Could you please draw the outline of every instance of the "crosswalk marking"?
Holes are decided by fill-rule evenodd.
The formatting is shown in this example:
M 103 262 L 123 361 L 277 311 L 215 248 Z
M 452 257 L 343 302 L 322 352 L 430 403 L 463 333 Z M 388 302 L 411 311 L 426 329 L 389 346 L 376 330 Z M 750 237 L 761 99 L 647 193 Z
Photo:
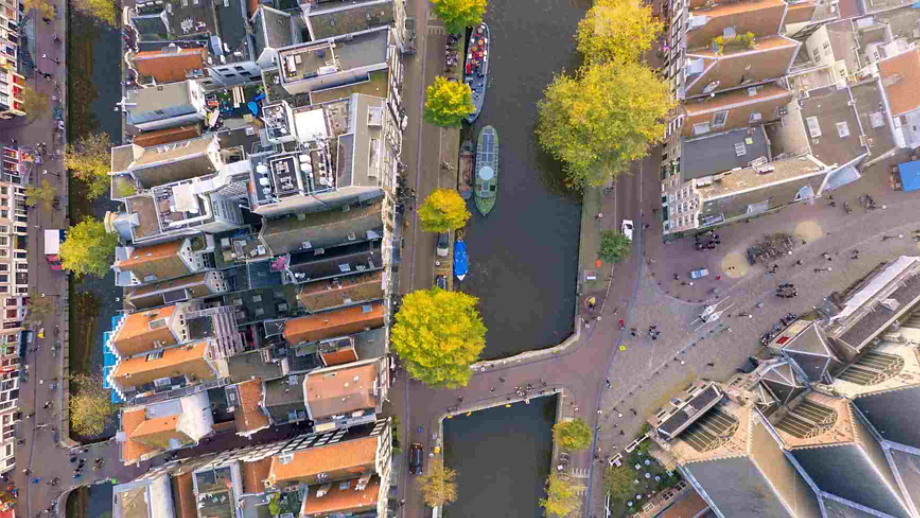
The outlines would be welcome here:
M 573 470 L 572 471 L 572 476 L 576 478 L 584 479 L 589 477 L 589 469 L 585 468 L 577 468 Z
M 443 35 L 444 33 L 444 27 L 442 26 L 428 26 L 427 29 L 427 33 L 430 35 Z

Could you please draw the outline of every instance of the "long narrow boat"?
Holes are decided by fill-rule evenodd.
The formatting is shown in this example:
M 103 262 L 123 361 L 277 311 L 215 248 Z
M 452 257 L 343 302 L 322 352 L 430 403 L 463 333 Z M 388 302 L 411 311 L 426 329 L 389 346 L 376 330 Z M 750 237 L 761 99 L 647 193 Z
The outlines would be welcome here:
M 475 111 L 465 119 L 472 125 L 481 112 L 488 83 L 488 74 L 490 55 L 490 31 L 487 24 L 481 23 L 472 33 L 467 51 L 463 77 L 464 82 L 471 87 Z
M 477 145 L 474 199 L 476 207 L 483 216 L 488 215 L 496 203 L 498 190 L 499 158 L 499 140 L 496 130 L 489 124 L 480 131 Z
M 473 180 L 473 169 L 474 159 L 473 144 L 471 140 L 465 140 L 462 145 L 459 156 L 458 181 L 458 190 L 462 198 L 466 200 L 470 198 L 472 194 Z
M 455 276 L 462 282 L 468 273 L 468 261 L 465 241 L 462 239 L 458 239 L 454 245 L 453 267 Z

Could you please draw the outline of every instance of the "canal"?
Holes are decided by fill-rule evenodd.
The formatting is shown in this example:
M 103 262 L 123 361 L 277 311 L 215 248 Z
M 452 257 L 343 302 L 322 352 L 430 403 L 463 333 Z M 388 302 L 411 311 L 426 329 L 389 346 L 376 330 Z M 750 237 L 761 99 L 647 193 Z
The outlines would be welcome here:
M 540 518 L 544 515 L 538 501 L 543 495 L 543 485 L 550 468 L 552 445 L 551 428 L 555 420 L 558 397 L 533 398 L 529 404 L 517 403 L 507 407 L 498 407 L 444 421 L 445 464 L 457 472 L 458 497 L 456 502 L 445 507 L 444 518 L 464 518 L 476 516 L 488 516 L 492 518 Z
M 510 0 L 491 0 L 485 19 L 492 32 L 490 79 L 483 110 L 471 131 L 474 137 L 485 124 L 495 126 L 500 142 L 499 194 L 494 210 L 486 218 L 479 215 L 470 199 L 469 208 L 474 215 L 467 227 L 470 273 L 460 289 L 479 298 L 484 322 L 488 330 L 483 359 L 493 359 L 559 344 L 572 333 L 575 307 L 580 219 L 580 199 L 562 188 L 560 165 L 540 150 L 534 134 L 537 118 L 536 105 L 553 76 L 565 69 L 573 72 L 579 63 L 574 37 L 578 23 L 590 5 L 587 1 L 531 0 L 524 4 Z

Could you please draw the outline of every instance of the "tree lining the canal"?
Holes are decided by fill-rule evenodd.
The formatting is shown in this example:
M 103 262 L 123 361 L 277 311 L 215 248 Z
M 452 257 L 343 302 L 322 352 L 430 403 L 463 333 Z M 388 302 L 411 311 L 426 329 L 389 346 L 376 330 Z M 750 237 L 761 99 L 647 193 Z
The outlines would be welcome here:
M 631 240 L 625 235 L 619 231 L 607 229 L 601 232 L 601 243 L 598 252 L 598 257 L 602 260 L 609 263 L 618 263 L 628 257 L 631 250 Z
M 553 438 L 558 444 L 560 448 L 570 451 L 583 451 L 589 447 L 593 438 L 592 430 L 583 419 L 579 418 L 557 422 L 553 428 Z
M 106 132 L 84 134 L 69 145 L 65 157 L 65 165 L 73 177 L 78 179 L 85 184 L 88 197 L 94 199 L 109 192 L 111 179 L 108 174 L 111 167 L 111 142 L 110 137 Z
M 456 230 L 463 227 L 472 215 L 466 207 L 466 203 L 455 189 L 436 189 L 429 195 L 418 209 L 418 214 L 423 231 L 432 232 L 446 232 L 450 230 Z
M 577 33 L 578 51 L 584 55 L 587 62 L 594 63 L 614 62 L 637 63 L 643 54 L 650 49 L 663 28 L 663 24 L 654 19 L 651 6 L 634 0 L 596 0 L 594 5 L 579 24 Z
M 78 278 L 87 274 L 102 278 L 109 272 L 112 258 L 118 242 L 118 235 L 107 232 L 103 223 L 91 217 L 87 217 L 81 222 L 67 230 L 66 239 L 60 244 L 60 254 L 63 266 Z
M 391 342 L 410 375 L 432 388 L 458 388 L 466 385 L 472 375 L 470 367 L 478 358 L 485 345 L 486 328 L 477 308 L 478 298 L 463 293 L 447 291 L 434 287 L 429 290 L 418 290 L 408 294 L 403 298 L 391 331 Z
M 423 115 L 425 121 L 440 127 L 459 127 L 464 119 L 475 111 L 475 106 L 472 99 L 472 91 L 469 85 L 463 82 L 451 81 L 444 77 L 437 76 L 433 84 L 428 86 L 426 90 L 426 98 Z
M 631 162 L 646 156 L 651 145 L 664 136 L 667 115 L 675 105 L 667 82 L 642 61 L 642 54 L 649 49 L 661 30 L 661 24 L 653 19 L 647 9 L 639 6 L 619 5 L 613 0 L 601 0 L 580 23 L 578 33 L 578 49 L 585 54 L 585 63 L 572 77 L 560 72 L 544 92 L 544 98 L 537 103 L 539 116 L 536 132 L 541 147 L 563 164 L 567 185 L 574 188 L 597 187 L 614 180 L 629 169 Z
M 444 23 L 447 33 L 452 34 L 458 34 L 464 31 L 466 28 L 473 27 L 481 23 L 487 7 L 487 0 L 430 0 L 432 9 L 437 17 Z
M 444 465 L 443 459 L 439 456 L 430 463 L 427 473 L 419 477 L 424 499 L 426 505 L 432 508 L 445 506 L 455 501 L 457 497 L 457 485 L 455 479 L 457 475 L 456 471 Z
M 547 515 L 562 517 L 567 516 L 580 509 L 581 503 L 581 492 L 584 486 L 578 483 L 567 474 L 559 473 L 551 473 L 546 482 L 546 497 L 540 500 L 540 504 L 545 510 Z

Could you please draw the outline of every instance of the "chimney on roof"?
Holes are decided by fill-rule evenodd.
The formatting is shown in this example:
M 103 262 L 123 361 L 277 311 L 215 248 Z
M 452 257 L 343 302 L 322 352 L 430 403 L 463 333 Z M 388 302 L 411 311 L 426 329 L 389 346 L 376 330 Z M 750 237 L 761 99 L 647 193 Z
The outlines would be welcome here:
M 895 73 L 890 76 L 886 77 L 883 81 L 883 86 L 888 87 L 894 85 L 900 82 L 903 76 L 899 73 Z

